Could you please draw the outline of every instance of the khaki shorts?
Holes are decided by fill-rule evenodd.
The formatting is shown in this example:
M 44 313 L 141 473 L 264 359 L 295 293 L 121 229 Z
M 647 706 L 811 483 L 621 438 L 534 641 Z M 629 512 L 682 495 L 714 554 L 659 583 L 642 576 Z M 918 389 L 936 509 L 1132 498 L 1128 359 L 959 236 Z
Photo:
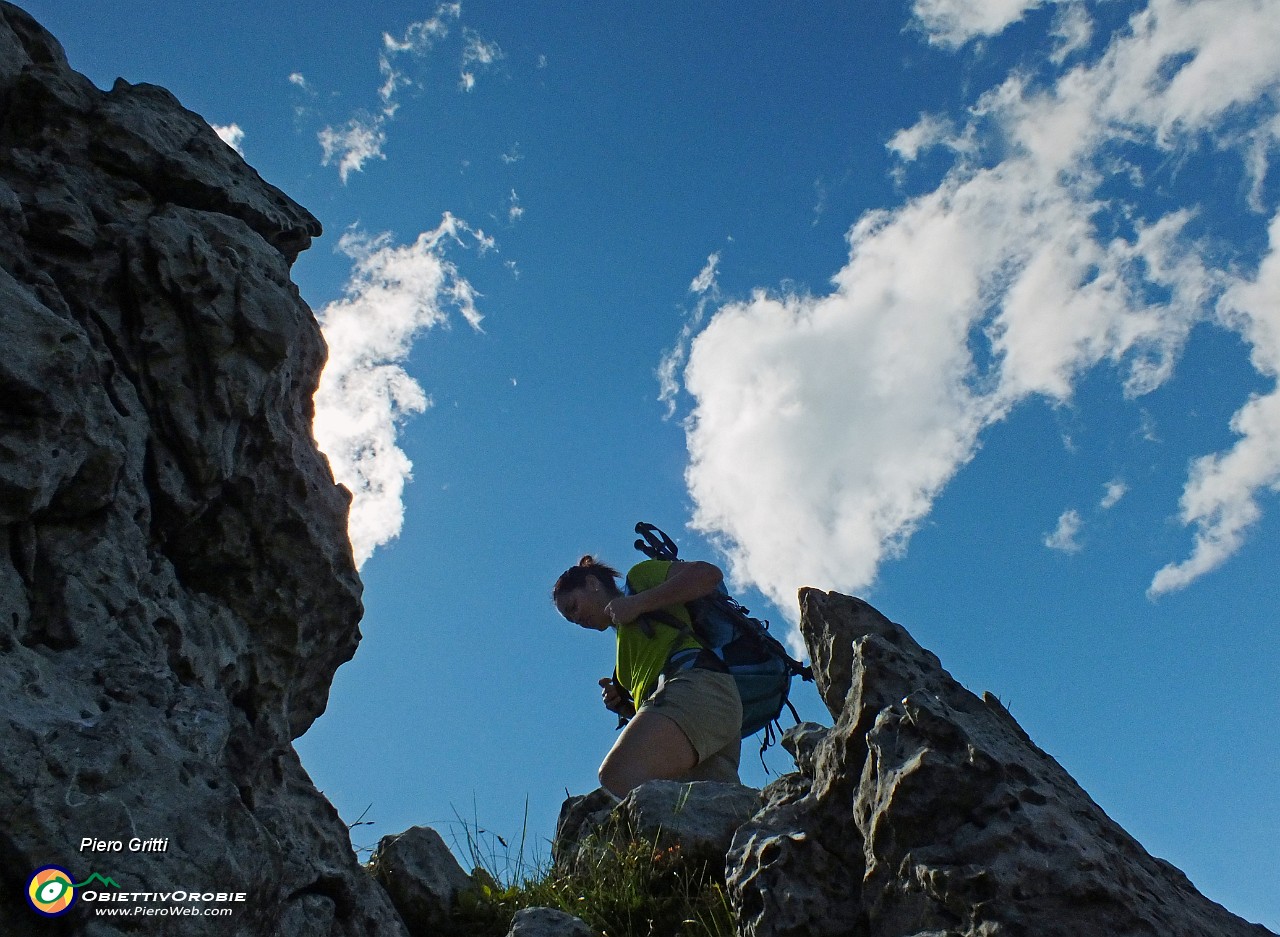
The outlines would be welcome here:
M 693 668 L 678 673 L 665 681 L 640 707 L 640 712 L 653 711 L 673 720 L 689 739 L 698 757 L 698 763 L 688 774 L 677 780 L 706 780 L 739 782 L 738 767 L 740 761 L 742 706 L 735 682 L 729 674 L 707 669 Z

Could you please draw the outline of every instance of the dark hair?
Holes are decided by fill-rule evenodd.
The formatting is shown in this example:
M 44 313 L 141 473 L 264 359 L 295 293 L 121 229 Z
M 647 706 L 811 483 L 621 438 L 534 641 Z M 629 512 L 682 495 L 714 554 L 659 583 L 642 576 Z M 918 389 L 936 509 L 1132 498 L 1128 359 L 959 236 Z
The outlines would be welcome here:
M 617 570 L 606 564 L 599 562 L 590 555 L 584 555 L 575 566 L 570 567 L 557 579 L 552 592 L 553 601 L 557 600 L 562 594 L 582 587 L 589 578 L 595 578 L 611 592 L 619 591 L 615 580 L 621 575 Z

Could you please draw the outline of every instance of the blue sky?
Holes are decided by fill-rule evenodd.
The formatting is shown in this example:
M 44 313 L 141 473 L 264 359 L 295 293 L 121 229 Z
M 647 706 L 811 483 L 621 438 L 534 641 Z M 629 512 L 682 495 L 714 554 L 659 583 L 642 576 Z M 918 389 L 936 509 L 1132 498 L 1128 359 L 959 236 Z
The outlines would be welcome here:
M 1057 2 L 953 0 L 877 3 L 588 5 L 511 2 L 321 4 L 180 2 L 36 0 L 25 6 L 64 42 L 72 65 L 105 88 L 118 76 L 165 85 L 239 147 L 250 164 L 321 218 L 327 233 L 295 265 L 295 280 L 323 322 L 334 353 L 318 403 L 317 435 L 357 497 L 351 532 L 366 586 L 365 643 L 337 676 L 326 715 L 297 743 L 306 766 L 349 823 L 359 847 L 418 822 L 449 830 L 460 816 L 510 840 L 546 841 L 565 790 L 585 792 L 614 733 L 594 681 L 612 668 L 609 641 L 559 621 L 548 599 L 553 578 L 586 550 L 627 565 L 634 521 L 652 520 L 730 572 L 742 597 L 786 631 L 801 584 L 859 593 L 914 632 L 970 690 L 991 690 L 1119 823 L 1232 911 L 1280 929 L 1280 757 L 1275 754 L 1280 462 L 1280 174 L 1280 18 L 1267 0 Z M 811 687 L 796 692 L 804 716 L 824 716 Z M 745 781 L 767 781 L 747 742 Z

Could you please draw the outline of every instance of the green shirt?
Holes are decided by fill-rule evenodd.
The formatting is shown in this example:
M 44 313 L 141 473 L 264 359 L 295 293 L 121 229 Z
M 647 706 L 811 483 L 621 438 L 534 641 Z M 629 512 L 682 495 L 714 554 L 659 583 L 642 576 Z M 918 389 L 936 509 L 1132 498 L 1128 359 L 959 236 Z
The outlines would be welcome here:
M 617 647 L 616 666 L 619 682 L 628 690 L 637 708 L 656 688 L 657 680 L 670 655 L 677 651 L 702 646 L 693 635 L 689 614 L 684 604 L 674 604 L 661 610 L 680 620 L 690 630 L 682 631 L 668 625 L 653 621 L 654 638 L 647 637 L 639 621 L 617 627 Z M 673 562 L 660 560 L 646 560 L 635 565 L 627 574 L 626 578 L 633 592 L 642 592 L 665 582 Z

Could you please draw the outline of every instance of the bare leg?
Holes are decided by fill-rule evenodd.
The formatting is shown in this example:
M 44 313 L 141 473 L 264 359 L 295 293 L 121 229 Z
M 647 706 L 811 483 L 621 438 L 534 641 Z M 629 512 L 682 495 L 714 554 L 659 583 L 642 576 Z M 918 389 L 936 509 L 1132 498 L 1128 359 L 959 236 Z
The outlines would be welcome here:
M 649 780 L 678 778 L 690 771 L 697 764 L 697 754 L 685 733 L 673 720 L 654 711 L 643 711 L 633 718 L 618 738 L 599 769 L 600 784 L 617 796 L 622 798 L 632 789 Z

